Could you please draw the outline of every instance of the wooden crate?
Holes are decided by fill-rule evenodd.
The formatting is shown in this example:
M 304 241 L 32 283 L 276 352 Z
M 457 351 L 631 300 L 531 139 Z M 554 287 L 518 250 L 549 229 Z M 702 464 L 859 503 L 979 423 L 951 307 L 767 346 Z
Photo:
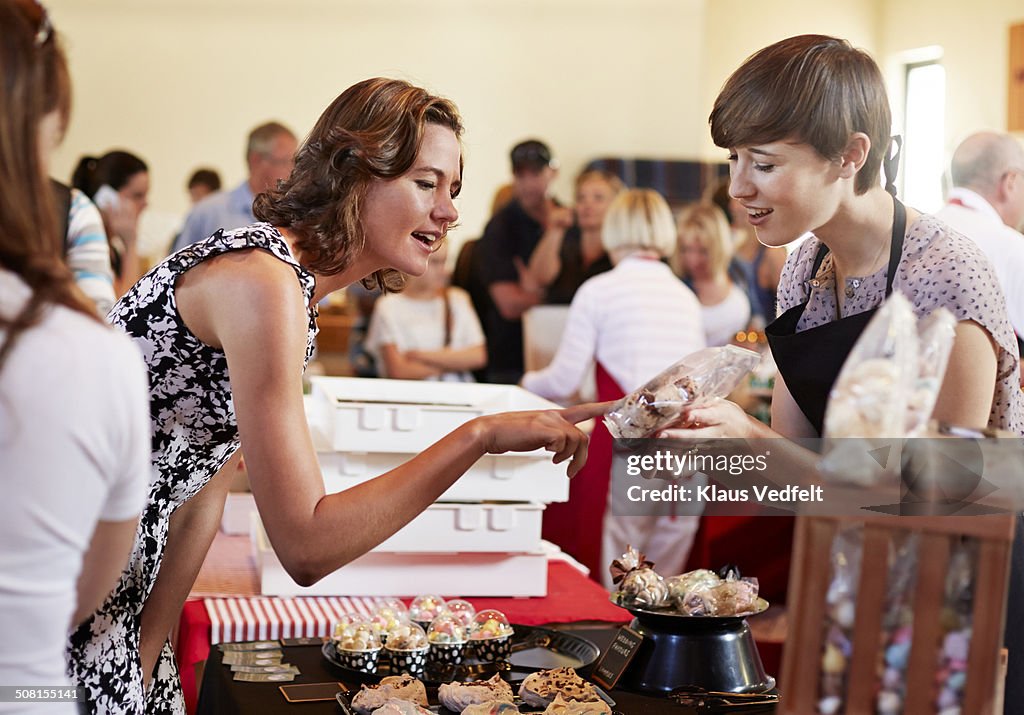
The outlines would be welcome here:
M 788 600 L 789 630 L 781 677 L 782 702 L 779 713 L 806 715 L 817 712 L 827 609 L 826 599 L 831 575 L 831 551 L 834 538 L 842 527 L 863 523 L 863 548 L 856 604 L 851 656 L 847 662 L 844 714 L 875 714 L 878 658 L 881 644 L 888 569 L 880 566 L 887 563 L 890 542 L 908 532 L 918 531 L 917 576 L 912 598 L 914 618 L 912 639 L 906 671 L 906 696 L 902 712 L 906 715 L 934 715 L 936 708 L 936 677 L 942 634 L 940 618 L 945 596 L 945 581 L 954 537 L 969 536 L 978 541 L 978 559 L 975 566 L 972 613 L 973 623 L 962 712 L 974 715 L 996 715 L 997 692 L 1001 690 L 1000 661 L 1014 520 L 1012 515 L 964 517 L 800 517 L 797 522 Z

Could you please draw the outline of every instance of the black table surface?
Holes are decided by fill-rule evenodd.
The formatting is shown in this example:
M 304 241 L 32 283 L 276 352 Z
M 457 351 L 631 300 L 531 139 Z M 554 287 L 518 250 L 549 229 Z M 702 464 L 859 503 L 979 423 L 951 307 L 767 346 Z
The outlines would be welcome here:
M 262 683 L 236 682 L 229 667 L 223 665 L 220 649 L 213 646 L 204 670 L 196 715 L 260 715 L 264 713 L 294 713 L 298 715 L 339 715 L 343 710 L 333 701 L 298 703 L 287 703 L 280 690 L 280 683 Z M 324 659 L 320 646 L 283 647 L 284 661 L 296 665 L 302 673 L 293 680 L 294 684 L 311 683 L 342 682 L 354 692 L 358 689 L 358 683 L 338 677 L 338 671 Z M 653 697 L 613 689 L 609 694 L 616 702 L 615 710 L 626 715 L 642 714 L 691 715 L 699 712 L 665 698 Z M 593 626 L 575 624 L 571 625 L 550 626 L 587 638 L 604 650 L 612 640 L 617 630 L 605 624 Z M 746 709 L 729 709 L 730 713 L 742 714 Z M 589 668 L 581 673 L 587 676 Z

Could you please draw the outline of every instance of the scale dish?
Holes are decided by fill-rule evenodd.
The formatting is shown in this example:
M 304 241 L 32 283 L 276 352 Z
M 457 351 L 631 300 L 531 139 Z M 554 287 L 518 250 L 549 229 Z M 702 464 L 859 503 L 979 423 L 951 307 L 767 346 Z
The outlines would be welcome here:
M 646 622 L 659 623 L 679 627 L 688 622 L 696 622 L 709 626 L 733 623 L 764 612 L 768 609 L 769 604 L 765 599 L 758 597 L 756 603 L 757 608 L 753 611 L 727 616 L 700 616 L 683 614 L 670 608 L 656 609 L 623 604 L 621 592 L 611 593 L 609 600 L 614 604 L 627 610 L 635 616 L 643 618 Z

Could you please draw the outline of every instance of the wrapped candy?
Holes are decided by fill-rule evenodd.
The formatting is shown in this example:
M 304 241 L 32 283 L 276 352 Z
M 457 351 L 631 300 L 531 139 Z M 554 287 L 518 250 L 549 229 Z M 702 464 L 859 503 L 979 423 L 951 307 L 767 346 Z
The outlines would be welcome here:
M 694 571 L 671 577 L 665 581 L 669 592 L 669 600 L 678 607 L 686 600 L 687 594 L 697 591 L 702 591 L 715 586 L 721 582 L 720 577 L 712 571 L 705 569 L 699 569 Z
M 653 570 L 653 563 L 647 560 L 644 555 L 629 545 L 621 558 L 613 561 L 610 568 L 614 583 L 618 585 L 618 594 L 621 605 L 654 608 L 664 607 L 668 601 L 668 588 L 663 578 Z
M 825 437 L 896 438 L 904 435 L 907 401 L 918 372 L 918 343 L 916 322 L 910 302 L 899 293 L 893 293 L 872 318 L 858 339 L 846 360 L 830 394 L 824 421 Z
M 845 706 L 847 666 L 852 649 L 855 607 L 860 578 L 861 558 L 863 551 L 863 527 L 860 523 L 841 528 L 832 541 L 830 552 L 831 573 L 826 598 L 825 631 L 827 635 L 819 657 L 820 668 L 818 712 L 824 715 L 843 712 Z
M 733 616 L 751 613 L 758 610 L 758 583 L 756 578 L 740 578 L 737 571 L 730 571 L 724 579 L 704 568 L 669 578 L 666 583 L 669 589 L 669 600 L 682 614 L 694 616 Z
M 952 313 L 944 308 L 939 308 L 927 316 L 919 320 L 917 328 L 919 344 L 917 377 L 908 400 L 906 419 L 906 434 L 911 437 L 921 434 L 926 428 L 934 408 L 946 369 L 955 337 L 956 320 Z
M 751 613 L 757 610 L 757 604 L 758 584 L 756 579 L 739 579 L 737 580 L 726 580 L 708 590 L 705 598 L 708 608 L 708 615 L 721 616 L 732 616 Z
M 824 456 L 819 465 L 822 476 L 831 481 L 866 486 L 882 483 L 887 474 L 885 465 L 880 465 L 871 452 L 873 443 L 865 444 L 864 439 L 897 439 L 905 436 L 908 404 L 918 375 L 918 340 L 916 319 L 909 301 L 898 293 L 893 293 L 870 320 L 850 352 L 830 393 L 824 417 L 823 432 L 825 437 Z
M 677 420 L 685 407 L 698 402 L 728 395 L 761 360 L 759 353 L 733 346 L 703 349 L 684 358 L 664 371 L 640 388 L 615 404 L 605 417 L 605 424 L 614 438 L 646 438 Z
M 668 589 L 663 578 L 651 569 L 635 570 L 625 577 L 619 586 L 627 602 L 641 607 L 656 608 L 663 607 L 668 601 Z

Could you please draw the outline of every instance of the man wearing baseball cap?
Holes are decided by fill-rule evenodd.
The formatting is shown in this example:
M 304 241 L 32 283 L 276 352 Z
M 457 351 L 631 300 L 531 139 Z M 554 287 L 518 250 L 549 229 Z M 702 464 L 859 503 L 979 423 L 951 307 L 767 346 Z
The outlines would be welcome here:
M 487 289 L 490 301 L 485 313 L 483 323 L 488 349 L 487 382 L 516 384 L 524 373 L 521 317 L 525 310 L 543 301 L 543 290 L 529 279 L 524 268 L 541 237 L 557 205 L 548 195 L 550 184 L 557 175 L 558 166 L 547 145 L 535 138 L 518 143 L 511 151 L 514 198 L 491 218 L 474 253 L 475 268 Z

